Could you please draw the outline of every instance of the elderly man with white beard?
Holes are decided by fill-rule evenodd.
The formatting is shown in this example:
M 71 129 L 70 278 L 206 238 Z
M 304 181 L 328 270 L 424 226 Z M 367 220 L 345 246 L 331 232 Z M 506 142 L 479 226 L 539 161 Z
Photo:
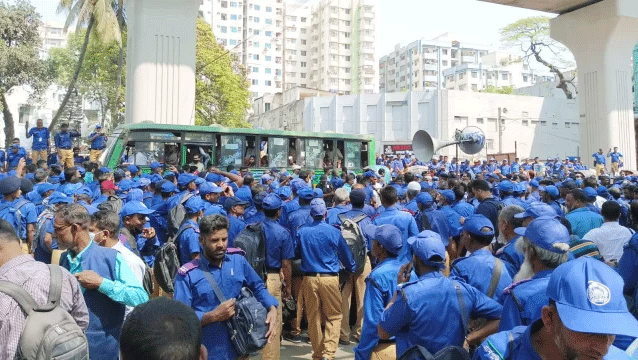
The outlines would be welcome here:
M 520 236 L 515 231 L 516 228 L 522 226 L 522 220 L 515 217 L 515 215 L 526 212 L 521 206 L 515 205 L 510 205 L 503 208 L 499 214 L 498 218 L 499 236 L 497 242 L 505 245 L 496 251 L 495 256 L 503 261 L 506 268 L 511 277 L 513 278 L 519 270 L 524 260 L 524 255 L 516 250 L 516 242 Z
M 516 243 L 517 250 L 524 255 L 524 261 L 519 271 L 514 278 L 515 283 L 504 290 L 505 297 L 499 331 L 510 330 L 517 326 L 527 326 L 540 317 L 542 307 L 549 302 L 546 294 L 547 284 L 554 269 L 569 260 L 569 246 L 570 236 L 566 227 L 553 217 L 540 217 L 535 219 L 525 228 L 517 228 L 515 232 L 522 236 Z

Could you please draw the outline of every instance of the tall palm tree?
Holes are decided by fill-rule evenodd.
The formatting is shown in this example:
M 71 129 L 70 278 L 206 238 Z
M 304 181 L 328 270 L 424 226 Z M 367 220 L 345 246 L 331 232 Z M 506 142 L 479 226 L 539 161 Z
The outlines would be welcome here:
M 109 42 L 114 40 L 121 44 L 121 33 L 115 13 L 113 9 L 111 0 L 60 0 L 58 8 L 58 12 L 67 11 L 68 14 L 65 25 L 65 32 L 73 23 L 77 23 L 76 27 L 76 31 L 85 26 L 87 27 L 83 45 L 80 52 L 78 62 L 73 76 L 69 84 L 64 98 L 49 127 L 49 131 L 53 130 L 70 98 L 80 73 L 89 42 L 92 37 L 98 41 Z

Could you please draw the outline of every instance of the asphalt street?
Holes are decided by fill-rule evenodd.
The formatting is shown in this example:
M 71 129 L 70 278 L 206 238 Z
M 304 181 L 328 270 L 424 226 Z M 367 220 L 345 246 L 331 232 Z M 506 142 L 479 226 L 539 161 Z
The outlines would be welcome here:
M 312 359 L 312 348 L 305 332 L 302 336 L 302 341 L 299 343 L 293 343 L 286 340 L 282 340 L 281 349 L 281 359 Z M 354 359 L 353 349 L 356 343 L 352 343 L 346 346 L 342 345 L 338 345 L 338 350 L 335 359 L 338 360 L 346 360 Z M 252 360 L 261 360 L 261 354 L 250 358 Z

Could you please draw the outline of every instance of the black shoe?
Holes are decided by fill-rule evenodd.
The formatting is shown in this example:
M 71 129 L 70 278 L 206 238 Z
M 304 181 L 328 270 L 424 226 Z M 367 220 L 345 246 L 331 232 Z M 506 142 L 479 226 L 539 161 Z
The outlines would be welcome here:
M 288 341 L 292 342 L 293 343 L 301 343 L 302 338 L 301 337 L 300 335 L 293 335 L 289 333 L 285 334 L 284 334 L 283 338 Z
M 339 342 L 340 345 L 349 345 L 352 343 L 348 340 L 344 340 L 340 339 Z

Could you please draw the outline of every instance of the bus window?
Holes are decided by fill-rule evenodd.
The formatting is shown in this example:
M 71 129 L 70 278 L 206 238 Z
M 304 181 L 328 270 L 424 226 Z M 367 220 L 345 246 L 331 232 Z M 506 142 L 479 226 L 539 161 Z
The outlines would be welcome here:
M 295 145 L 293 153 L 291 144 L 291 151 L 289 151 L 289 161 L 288 166 L 290 167 L 294 165 L 303 165 L 305 161 L 305 143 L 304 139 L 294 139 Z M 290 139 L 291 143 L 293 142 L 293 139 Z
M 361 154 L 362 142 L 348 141 L 345 144 L 345 166 L 349 169 L 356 169 L 361 168 Z
M 268 140 L 268 159 L 270 167 L 286 167 L 288 163 L 288 150 L 289 146 L 287 138 L 275 137 L 270 137 Z
M 290 138 L 289 141 L 288 155 L 287 164 L 286 166 L 289 167 L 293 166 L 298 156 L 297 147 L 298 143 L 298 139 L 296 138 Z
M 369 166 L 369 143 L 365 142 L 361 142 L 361 168 L 365 168 L 365 167 Z
M 160 163 L 164 163 L 170 166 L 178 166 L 181 161 L 181 153 L 179 144 L 175 143 L 165 143 L 164 146 L 164 153 L 165 155 L 163 161 L 159 161 Z
M 257 166 L 256 155 L 256 136 L 246 136 L 245 143 L 245 149 L 244 166 L 251 168 Z
M 186 145 L 186 163 L 192 167 L 196 167 L 198 172 L 202 172 L 205 171 L 207 165 L 211 159 L 212 149 L 214 148 L 211 146 L 197 145 Z
M 140 141 L 128 141 L 126 150 L 123 155 L 122 159 L 122 163 L 134 164 L 140 166 L 149 166 L 152 161 L 164 162 L 165 153 L 164 150 L 164 143 L 160 142 Z
M 343 154 L 341 150 L 337 147 L 335 147 L 335 140 L 323 140 L 323 148 L 324 150 L 322 159 L 323 163 L 322 168 L 334 168 L 336 163 L 340 163 L 343 159 Z
M 323 143 L 318 139 L 305 139 L 305 166 L 312 169 L 321 168 L 323 160 Z M 300 162 L 298 165 L 303 166 Z
M 262 136 L 260 140 L 260 147 L 259 162 L 259 166 L 262 167 L 267 167 L 269 166 L 268 157 L 268 149 L 269 145 L 268 142 L 268 137 L 264 137 Z
M 223 166 L 233 165 L 238 167 L 242 166 L 242 154 L 244 137 L 239 135 L 220 135 L 219 147 L 218 147 L 217 151 L 219 155 L 218 160 L 218 165 Z
M 343 154 L 345 153 L 344 142 L 343 140 L 337 140 L 336 143 L 337 145 L 336 158 L 334 161 L 336 165 L 337 168 L 342 168 L 343 166 Z

